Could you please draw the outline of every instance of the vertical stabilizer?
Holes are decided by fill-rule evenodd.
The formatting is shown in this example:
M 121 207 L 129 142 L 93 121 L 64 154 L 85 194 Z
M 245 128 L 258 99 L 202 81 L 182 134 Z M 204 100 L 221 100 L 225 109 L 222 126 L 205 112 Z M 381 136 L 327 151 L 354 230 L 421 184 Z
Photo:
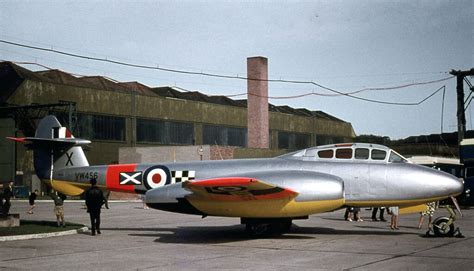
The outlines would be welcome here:
M 77 146 L 79 141 L 73 141 L 74 137 L 66 127 L 62 127 L 56 117 L 51 115 L 48 115 L 39 122 L 34 138 L 26 138 L 32 142 L 31 147 L 34 152 L 34 164 L 36 173 L 40 179 L 50 179 L 54 170 L 66 168 L 89 166 L 87 159 L 81 146 Z

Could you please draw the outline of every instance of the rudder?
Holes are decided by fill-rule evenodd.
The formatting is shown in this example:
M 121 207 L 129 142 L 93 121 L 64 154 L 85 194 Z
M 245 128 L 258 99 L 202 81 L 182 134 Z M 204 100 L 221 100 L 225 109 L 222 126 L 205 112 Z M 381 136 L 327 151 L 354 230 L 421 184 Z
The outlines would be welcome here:
M 41 179 L 48 180 L 52 178 L 53 171 L 58 169 L 89 166 L 87 159 L 81 146 L 91 143 L 89 140 L 79 139 L 74 138 L 70 131 L 65 127 L 62 126 L 55 116 L 49 115 L 42 119 L 39 123 L 34 137 L 18 138 L 9 138 L 19 142 L 29 142 L 28 147 L 33 150 L 34 161 L 34 165 L 37 176 Z

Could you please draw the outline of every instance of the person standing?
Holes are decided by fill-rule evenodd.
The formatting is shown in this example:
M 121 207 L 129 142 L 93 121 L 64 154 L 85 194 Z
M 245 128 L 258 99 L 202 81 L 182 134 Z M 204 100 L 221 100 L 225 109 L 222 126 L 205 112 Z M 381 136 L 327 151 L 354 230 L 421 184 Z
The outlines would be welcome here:
M 36 188 L 29 196 L 29 203 L 30 207 L 28 211 L 26 212 L 29 214 L 33 214 L 33 210 L 35 207 L 35 201 L 37 197 L 38 191 Z
M 60 227 L 66 227 L 65 223 L 64 214 L 64 206 L 63 206 L 65 198 L 67 197 L 63 194 L 52 191 L 50 194 L 50 196 L 53 200 L 55 205 L 54 210 L 57 220 L 57 226 Z
M 360 215 L 360 207 L 354 207 L 354 211 L 353 215 L 354 217 L 354 221 L 360 222 L 364 221 L 363 220 Z
M 9 214 L 10 206 L 11 208 L 11 202 L 10 200 L 13 196 L 14 198 L 14 188 L 13 181 L 10 181 L 7 185 L 3 190 L 3 196 L 4 200 L 3 207 L 3 211 L 5 216 Z
M 399 207 L 397 206 L 393 206 L 395 207 L 389 207 L 389 211 L 391 215 L 391 222 L 390 227 L 392 230 L 396 229 L 396 230 L 400 229 L 398 227 L 398 223 Z
M 385 207 L 373 207 L 372 216 L 372 221 L 378 221 L 377 218 L 377 211 L 380 210 L 380 216 L 379 214 L 380 220 L 381 221 L 385 222 L 386 221 L 384 217 L 384 215 Z
M 353 217 L 354 209 L 353 207 L 347 207 L 345 211 L 344 218 L 347 221 L 353 222 L 351 221 L 353 221 Z
M 432 218 L 436 210 L 436 202 L 429 202 L 431 203 L 426 203 L 427 207 L 427 210 L 420 213 L 418 228 L 421 229 L 424 221 L 424 217 L 427 215 L 429 218 L 429 222 L 428 227 L 429 229 L 432 223 Z
M 146 204 L 146 198 L 145 194 L 140 194 L 139 197 L 142 202 L 143 205 L 143 209 L 149 209 L 149 208 Z
M 4 214 L 4 201 L 3 186 L 4 186 L 0 181 L 0 216 L 3 216 Z
M 100 214 L 102 205 L 106 202 L 103 192 L 96 186 L 97 180 L 93 178 L 90 181 L 91 187 L 85 191 L 85 200 L 87 208 L 87 212 L 89 213 L 91 222 L 91 230 L 93 237 L 96 233 L 101 235 L 100 226 Z
M 110 190 L 107 190 L 103 191 L 103 192 L 105 200 L 104 207 L 107 209 L 109 209 L 108 201 L 110 196 Z

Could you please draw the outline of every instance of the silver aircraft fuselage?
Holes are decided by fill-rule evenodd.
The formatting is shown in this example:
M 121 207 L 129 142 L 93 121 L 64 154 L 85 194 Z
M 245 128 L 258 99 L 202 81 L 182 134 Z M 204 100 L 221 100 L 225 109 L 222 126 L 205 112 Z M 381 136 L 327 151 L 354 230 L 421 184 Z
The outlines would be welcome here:
M 304 216 L 315 213 L 333 210 L 346 206 L 393 206 L 408 207 L 439 200 L 460 194 L 464 188 L 462 180 L 441 171 L 412 164 L 392 150 L 384 146 L 371 144 L 353 143 L 349 144 L 330 145 L 311 148 L 274 158 L 260 159 L 243 159 L 161 164 L 130 164 L 55 168 L 51 178 L 51 184 L 55 189 L 70 194 L 78 194 L 88 187 L 89 179 L 96 178 L 99 186 L 109 190 L 133 193 L 146 193 L 146 203 L 153 208 L 191 214 L 253 217 Z M 219 184 L 205 189 L 242 189 L 242 187 L 225 184 L 231 178 L 248 178 L 260 181 L 277 189 L 286 189 L 295 193 L 295 198 L 274 201 L 245 197 L 242 202 L 216 201 L 215 194 L 199 195 L 184 184 L 188 182 L 198 183 L 207 180 L 218 180 Z M 59 160 L 54 164 L 68 164 L 67 159 Z M 229 195 L 241 195 L 241 193 L 229 193 Z M 72 164 L 78 163 L 73 160 Z M 276 202 L 280 204 L 271 205 Z
M 167 164 L 163 165 L 173 172 L 193 172 L 196 180 L 203 180 L 233 177 L 245 177 L 254 178 L 279 187 L 287 188 L 298 193 L 294 202 L 313 202 L 342 199 L 343 205 L 348 206 L 412 206 L 434 201 L 457 195 L 462 192 L 463 186 L 462 180 L 444 172 L 408 163 L 405 159 L 386 147 L 378 145 L 356 143 L 358 144 L 331 145 L 313 148 L 275 158 L 265 159 L 249 159 L 180 163 Z M 150 190 L 146 194 L 146 201 L 151 207 L 179 212 L 179 205 L 183 204 L 182 200 L 187 198 L 193 193 L 178 183 L 172 183 L 168 185 Z M 318 157 L 318 153 L 330 150 L 334 153 L 330 157 Z M 362 155 L 356 156 L 357 152 L 370 153 L 378 150 L 378 155 Z M 337 155 L 339 149 L 344 154 L 339 159 Z M 385 157 L 381 157 L 380 152 L 385 152 Z M 347 156 L 349 148 L 352 154 Z

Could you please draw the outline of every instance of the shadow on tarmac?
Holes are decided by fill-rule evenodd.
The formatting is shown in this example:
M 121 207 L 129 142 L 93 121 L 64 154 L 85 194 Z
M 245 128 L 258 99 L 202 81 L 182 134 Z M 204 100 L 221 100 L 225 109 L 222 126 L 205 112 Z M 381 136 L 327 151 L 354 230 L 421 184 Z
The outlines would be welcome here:
M 246 232 L 243 225 L 234 225 L 232 226 L 214 226 L 163 228 L 103 228 L 103 231 L 128 231 L 137 232 L 129 234 L 129 236 L 158 238 L 154 242 L 177 244 L 217 244 L 253 240 Z M 317 238 L 318 235 L 383 235 L 385 236 L 390 235 L 394 236 L 405 235 L 418 235 L 418 233 L 398 231 L 381 231 L 354 229 L 337 229 L 321 227 L 301 227 L 293 224 L 289 233 L 279 235 L 275 234 L 262 237 L 258 239 L 275 239 L 279 240 L 312 239 Z

